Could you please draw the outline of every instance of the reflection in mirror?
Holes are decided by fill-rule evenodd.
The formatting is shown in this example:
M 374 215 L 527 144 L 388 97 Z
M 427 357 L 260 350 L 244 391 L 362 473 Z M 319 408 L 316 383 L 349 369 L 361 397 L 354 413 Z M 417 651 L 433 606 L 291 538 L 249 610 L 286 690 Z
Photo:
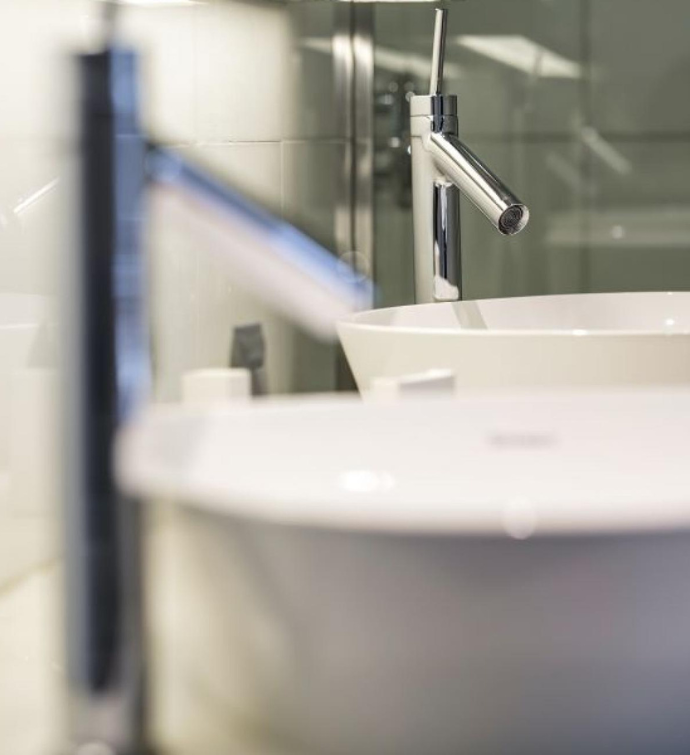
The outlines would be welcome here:
M 531 209 L 531 226 L 510 242 L 495 236 L 470 210 L 462 213 L 464 295 L 468 298 L 572 292 L 690 288 L 690 181 L 690 109 L 687 98 L 677 96 L 690 69 L 685 35 L 679 30 L 690 24 L 690 6 L 670 0 L 662 0 L 658 5 L 620 0 L 601 3 L 559 0 L 546 4 L 539 0 L 450 2 L 445 89 L 459 94 L 460 135 L 511 186 L 520 187 L 520 196 Z M 414 294 L 409 272 L 412 256 L 412 228 L 405 169 L 399 167 L 406 149 L 404 99 L 410 92 L 423 93 L 428 80 L 434 9 L 424 4 L 391 6 L 375 5 L 376 79 L 376 245 L 383 305 L 410 303 Z M 403 71 L 386 64 L 392 60 L 404 65 L 405 54 L 410 58 Z

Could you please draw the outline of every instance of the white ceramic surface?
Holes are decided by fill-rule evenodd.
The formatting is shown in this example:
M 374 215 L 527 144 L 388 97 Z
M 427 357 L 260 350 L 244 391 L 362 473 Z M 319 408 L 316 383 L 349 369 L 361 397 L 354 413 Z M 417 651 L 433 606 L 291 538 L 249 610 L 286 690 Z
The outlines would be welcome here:
M 13 373 L 10 386 L 9 429 L 9 463 L 8 467 L 9 485 L 8 499 L 10 511 L 17 517 L 54 513 L 57 509 L 60 486 L 60 464 L 58 414 L 59 379 L 57 369 L 20 369 Z
M 649 292 L 508 298 L 419 305 L 361 312 L 339 325 L 340 338 L 360 389 L 366 391 L 375 377 L 392 377 L 443 368 L 455 371 L 457 389 L 568 386 L 690 384 L 690 293 L 670 292 Z
M 50 354 L 50 342 L 53 335 L 47 331 L 55 323 L 51 300 L 47 297 L 37 295 L 2 293 L 0 297 L 0 469 L 6 468 L 9 462 L 11 435 L 11 417 L 12 385 L 14 372 L 33 365 L 44 366 L 55 356 Z M 41 334 L 41 327 L 46 328 Z
M 247 400 L 251 398 L 251 372 L 243 368 L 214 368 L 189 371 L 182 375 L 182 401 L 186 404 L 192 406 L 204 406 L 222 404 L 229 401 Z
M 63 751 L 66 739 L 64 729 L 66 702 L 62 694 L 66 686 L 64 659 L 62 570 L 55 564 L 30 572 L 0 585 L 0 663 L 2 670 L 0 677 L 0 752 L 9 755 L 36 755 Z M 20 548 L 14 545 L 13 530 L 4 542 L 16 556 Z M 5 547 L 0 552 L 0 571 L 5 560 Z
M 140 496 L 162 496 L 184 501 L 186 555 L 178 567 L 193 588 L 180 595 L 180 625 L 186 626 L 186 658 L 195 688 L 234 733 L 277 743 L 290 752 L 378 755 L 523 754 L 687 753 L 690 749 L 690 507 L 690 392 L 632 392 L 509 398 L 413 401 L 396 405 L 324 400 L 274 403 L 203 412 L 179 408 L 148 413 L 124 435 L 117 460 L 124 488 Z

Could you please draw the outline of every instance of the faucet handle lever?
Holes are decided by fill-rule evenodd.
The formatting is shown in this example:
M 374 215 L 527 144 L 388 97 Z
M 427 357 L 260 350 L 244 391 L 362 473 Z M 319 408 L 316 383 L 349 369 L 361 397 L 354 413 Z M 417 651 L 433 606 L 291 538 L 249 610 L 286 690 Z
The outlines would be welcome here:
M 444 60 L 445 56 L 445 49 L 447 26 L 447 10 L 437 8 L 435 12 L 435 23 L 432 56 L 432 62 L 430 84 L 430 95 L 439 95 L 442 93 Z

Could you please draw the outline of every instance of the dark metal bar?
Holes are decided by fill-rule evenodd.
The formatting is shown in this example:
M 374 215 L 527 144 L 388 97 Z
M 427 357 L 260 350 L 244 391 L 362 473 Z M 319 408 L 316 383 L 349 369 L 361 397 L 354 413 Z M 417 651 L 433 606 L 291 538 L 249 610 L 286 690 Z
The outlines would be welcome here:
M 114 477 L 112 457 L 117 426 L 133 414 L 149 384 L 148 340 L 143 306 L 145 273 L 140 241 L 145 145 L 138 125 L 135 54 L 116 48 L 79 58 L 81 90 L 81 171 L 80 208 L 81 237 L 76 258 L 70 317 L 66 329 L 70 342 L 66 355 L 66 595 L 72 745 L 81 753 L 94 743 L 117 755 L 138 755 L 144 751 L 144 661 L 143 652 L 140 506 L 119 494 Z
M 139 407 L 150 383 L 144 260 L 141 248 L 142 207 L 147 176 L 182 210 L 202 219 L 200 228 L 263 298 L 271 301 L 324 337 L 334 337 L 334 321 L 371 302 L 372 284 L 307 236 L 171 151 L 145 143 L 138 121 L 136 57 L 133 52 L 115 47 L 80 58 L 81 94 L 81 188 L 79 208 L 81 235 L 73 276 L 75 283 L 65 330 L 70 340 L 66 350 L 65 387 L 66 485 L 65 514 L 68 669 L 71 716 L 70 738 L 76 755 L 141 755 L 146 752 L 141 506 L 117 491 L 113 457 L 117 431 Z

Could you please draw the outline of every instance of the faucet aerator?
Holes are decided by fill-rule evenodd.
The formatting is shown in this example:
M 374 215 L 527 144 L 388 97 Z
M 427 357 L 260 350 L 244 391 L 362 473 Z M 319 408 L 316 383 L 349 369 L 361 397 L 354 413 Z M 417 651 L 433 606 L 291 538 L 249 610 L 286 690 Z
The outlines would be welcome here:
M 498 229 L 501 233 L 507 236 L 515 235 L 524 229 L 528 223 L 529 219 L 529 209 L 524 205 L 513 205 L 504 211 L 499 220 Z

